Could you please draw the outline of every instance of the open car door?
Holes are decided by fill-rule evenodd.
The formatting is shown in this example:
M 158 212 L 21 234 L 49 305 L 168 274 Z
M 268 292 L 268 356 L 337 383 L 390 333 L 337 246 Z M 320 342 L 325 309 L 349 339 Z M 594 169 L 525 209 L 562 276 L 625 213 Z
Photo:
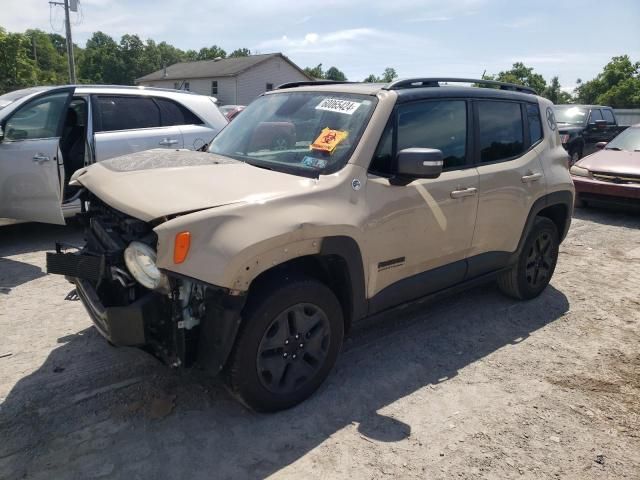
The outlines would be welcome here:
M 0 140 L 0 217 L 22 220 L 59 224 L 65 224 L 61 206 L 64 172 L 59 147 L 66 111 L 74 89 L 70 87 L 47 91 L 28 100 L 7 116 L 0 125 L 2 129 Z

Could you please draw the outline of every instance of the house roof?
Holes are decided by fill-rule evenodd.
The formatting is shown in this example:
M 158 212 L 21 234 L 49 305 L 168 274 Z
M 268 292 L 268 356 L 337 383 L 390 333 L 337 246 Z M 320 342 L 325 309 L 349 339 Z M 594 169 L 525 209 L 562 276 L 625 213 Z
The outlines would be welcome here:
M 244 57 L 239 57 L 189 62 L 180 62 L 167 67 L 165 75 L 165 69 L 161 69 L 142 77 L 135 79 L 136 83 L 144 81 L 171 80 L 182 80 L 196 78 L 223 77 L 235 76 L 257 65 L 273 58 L 281 58 L 287 62 L 304 75 L 309 78 L 302 69 L 301 69 L 285 56 L 280 53 L 271 53 L 273 54 L 252 55 Z

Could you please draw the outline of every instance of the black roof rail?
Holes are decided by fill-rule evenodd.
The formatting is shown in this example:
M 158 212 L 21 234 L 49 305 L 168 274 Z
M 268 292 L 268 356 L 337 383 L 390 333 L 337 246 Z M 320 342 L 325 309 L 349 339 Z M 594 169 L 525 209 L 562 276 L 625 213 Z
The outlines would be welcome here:
M 325 85 L 332 84 L 348 84 L 357 83 L 359 82 L 344 81 L 322 80 L 315 81 L 306 81 L 290 82 L 284 83 L 276 87 L 276 90 L 283 89 L 298 87 L 303 86 Z
M 382 89 L 391 90 L 396 90 L 412 88 L 429 87 L 440 87 L 440 82 L 447 83 L 474 83 L 484 85 L 496 86 L 500 89 L 537 95 L 537 93 L 533 88 L 515 84 L 497 81 L 493 80 L 456 78 L 432 77 L 434 78 L 410 78 L 397 80 L 389 83 Z

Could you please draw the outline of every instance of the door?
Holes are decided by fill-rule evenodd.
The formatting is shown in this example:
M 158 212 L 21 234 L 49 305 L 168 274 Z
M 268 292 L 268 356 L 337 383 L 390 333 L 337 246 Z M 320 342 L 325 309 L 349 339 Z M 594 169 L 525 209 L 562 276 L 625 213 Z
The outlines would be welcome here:
M 151 97 L 138 95 L 92 95 L 92 109 L 94 136 L 95 160 L 100 161 L 118 156 L 156 148 L 176 149 L 183 148 L 183 142 L 182 135 L 178 126 L 162 126 L 159 106 Z
M 592 109 L 588 120 L 584 135 L 585 145 L 583 152 L 583 156 L 587 156 L 596 151 L 595 144 L 602 141 L 607 141 L 611 139 L 609 138 L 610 132 L 608 125 L 603 123 L 604 118 L 600 109 Z M 596 122 L 600 122 L 600 124 L 596 124 Z
M 378 311 L 450 286 L 463 280 L 466 270 L 466 257 L 470 249 L 476 219 L 478 183 L 478 174 L 468 155 L 470 140 L 468 124 L 468 106 L 465 100 L 452 99 L 420 102 L 401 105 L 386 130 L 371 164 L 366 187 L 366 201 L 369 216 L 365 225 L 366 252 L 368 275 L 368 293 L 372 311 Z M 445 169 L 439 178 L 416 180 L 405 186 L 392 185 L 388 178 L 393 176 L 397 151 L 412 147 L 434 148 L 443 151 Z
M 4 136 L 0 144 L 0 217 L 57 224 L 65 224 L 61 207 L 62 184 L 64 177 L 64 168 L 59 152 L 59 144 L 66 111 L 73 89 L 68 89 L 38 96 L 20 107 L 7 118 L 2 125 Z
M 511 252 L 516 251 L 530 210 L 535 200 L 545 194 L 546 186 L 537 146 L 543 137 L 538 104 L 525 104 L 507 101 L 482 100 L 474 102 L 474 113 L 477 127 L 476 158 L 479 177 L 479 198 L 477 219 L 469 265 L 469 276 L 473 277 L 505 266 Z
M 161 124 L 166 127 L 170 126 L 179 128 L 183 141 L 184 148 L 192 150 L 197 150 L 209 143 L 218 132 L 206 125 L 201 119 L 185 106 L 171 99 L 158 97 L 154 97 L 154 101 L 158 106 L 160 110 Z M 212 105 L 213 109 L 217 107 Z

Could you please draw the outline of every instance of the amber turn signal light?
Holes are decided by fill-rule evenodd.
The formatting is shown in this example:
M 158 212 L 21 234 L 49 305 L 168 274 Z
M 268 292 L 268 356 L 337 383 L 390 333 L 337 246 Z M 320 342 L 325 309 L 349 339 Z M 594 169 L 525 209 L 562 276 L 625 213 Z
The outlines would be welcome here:
M 184 262 L 187 257 L 189 251 L 190 245 L 190 240 L 191 236 L 189 231 L 184 231 L 176 234 L 174 246 L 174 254 L 173 259 L 175 264 L 179 264 Z

